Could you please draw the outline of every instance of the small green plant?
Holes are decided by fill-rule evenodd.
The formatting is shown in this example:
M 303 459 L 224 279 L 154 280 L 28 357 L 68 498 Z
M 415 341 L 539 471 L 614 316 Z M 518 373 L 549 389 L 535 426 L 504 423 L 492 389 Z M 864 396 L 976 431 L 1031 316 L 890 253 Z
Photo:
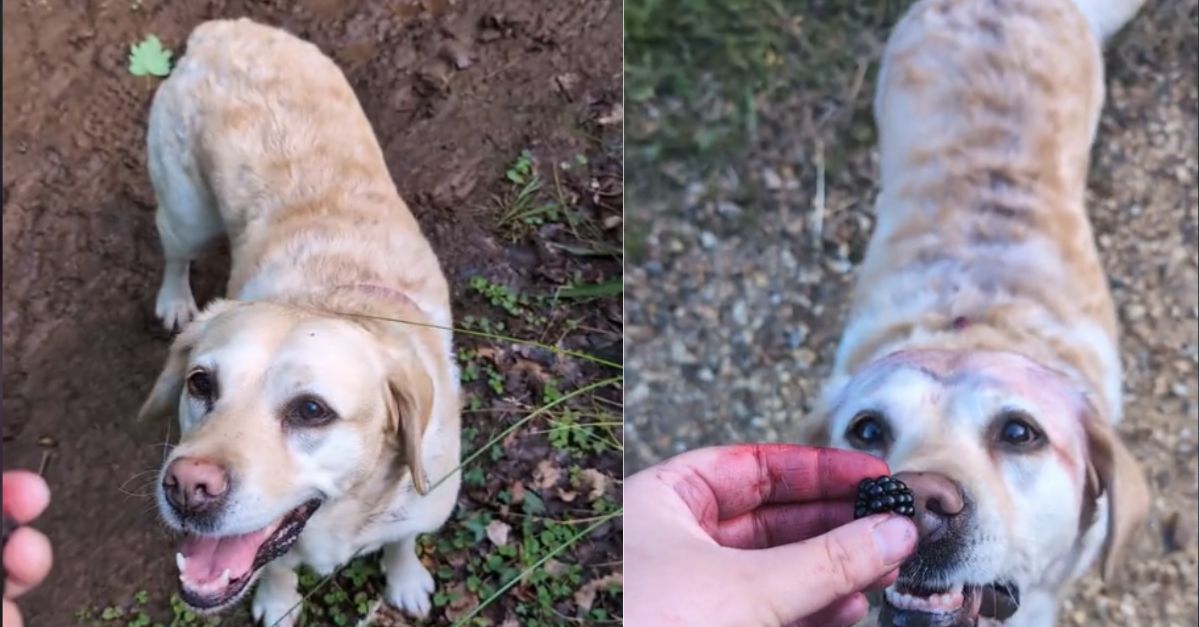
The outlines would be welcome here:
M 167 77 L 171 70 L 171 60 L 172 52 L 164 48 L 161 41 L 155 35 L 149 35 L 142 41 L 131 46 L 129 58 L 129 72 L 135 76 L 144 76 L 151 75 L 161 77 Z
M 510 168 L 506 172 L 506 178 L 513 183 L 519 185 L 523 185 L 537 178 L 533 166 L 533 157 L 531 152 L 527 150 L 523 150 Z
M 189 609 L 177 594 L 173 594 L 169 600 L 170 616 L 166 618 L 153 618 L 154 613 L 160 612 L 149 607 L 151 599 L 147 591 L 141 590 L 134 594 L 131 602 L 114 604 L 106 607 L 85 607 L 76 612 L 75 617 L 78 624 L 89 627 L 216 627 L 221 624 L 219 618 L 202 616 Z
M 508 198 L 500 202 L 502 210 L 499 222 L 501 227 L 511 227 L 519 223 L 531 226 L 539 226 L 547 222 L 558 221 L 564 217 L 564 213 L 556 202 L 541 201 L 539 192 L 543 189 L 542 179 L 537 174 L 532 154 L 528 150 L 524 150 L 506 172 L 506 179 L 514 185 L 516 191 Z
M 522 315 L 521 303 L 522 299 L 505 286 L 494 283 L 481 276 L 471 277 L 469 284 L 471 288 L 483 296 L 494 306 L 502 309 L 514 317 Z

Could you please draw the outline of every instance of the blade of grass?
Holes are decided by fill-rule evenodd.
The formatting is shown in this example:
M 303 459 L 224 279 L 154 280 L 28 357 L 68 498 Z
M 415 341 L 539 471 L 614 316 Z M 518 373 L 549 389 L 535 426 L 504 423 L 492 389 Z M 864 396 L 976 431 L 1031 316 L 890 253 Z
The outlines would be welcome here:
M 510 433 L 539 415 L 547 412 L 554 407 L 596 389 L 619 382 L 624 378 L 618 376 L 592 383 L 564 395 L 557 399 L 538 408 L 498 434 L 466 458 L 446 475 L 430 486 L 427 492 L 431 492 L 453 475 L 488 450 L 491 446 L 500 441 Z
M 619 295 L 623 293 L 623 283 L 622 279 L 616 278 L 601 283 L 584 285 L 566 288 L 561 288 L 556 292 L 556 296 L 560 298 L 577 298 L 581 299 L 606 297 Z
M 455 333 L 526 345 L 532 346 L 553 352 L 557 354 L 573 357 L 618 370 L 623 370 L 622 364 L 577 351 L 573 351 L 542 343 L 503 335 L 454 327 L 448 327 L 441 325 L 360 313 L 338 312 L 343 315 L 394 322 L 451 331 Z

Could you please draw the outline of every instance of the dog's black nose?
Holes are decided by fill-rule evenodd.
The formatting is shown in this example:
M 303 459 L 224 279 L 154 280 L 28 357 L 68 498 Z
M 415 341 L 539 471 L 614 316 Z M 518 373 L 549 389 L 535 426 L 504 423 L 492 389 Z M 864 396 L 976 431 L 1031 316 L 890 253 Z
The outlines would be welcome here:
M 901 472 L 894 476 L 912 489 L 915 502 L 915 519 L 921 540 L 936 540 L 942 537 L 965 509 L 965 496 L 960 485 L 943 474 L 932 472 Z
M 163 488 L 167 500 L 180 516 L 185 518 L 193 516 L 210 516 L 220 510 L 228 496 L 229 478 L 227 471 L 219 465 L 207 460 L 196 458 L 182 457 L 173 461 L 168 467 L 163 480 Z

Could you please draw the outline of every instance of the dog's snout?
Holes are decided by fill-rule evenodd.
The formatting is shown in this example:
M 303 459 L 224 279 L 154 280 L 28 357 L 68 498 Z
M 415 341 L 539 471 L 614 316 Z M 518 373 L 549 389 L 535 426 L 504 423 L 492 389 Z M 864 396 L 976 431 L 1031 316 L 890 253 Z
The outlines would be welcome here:
M 914 497 L 917 523 L 919 532 L 922 538 L 937 538 L 950 526 L 952 520 L 964 512 L 965 500 L 961 486 L 944 474 L 932 472 L 902 472 L 894 475 L 912 490 Z
M 181 457 L 170 464 L 163 480 L 163 488 L 168 501 L 181 515 L 200 514 L 211 514 L 222 505 L 228 492 L 229 480 L 227 471 L 221 466 L 210 461 L 198 458 Z

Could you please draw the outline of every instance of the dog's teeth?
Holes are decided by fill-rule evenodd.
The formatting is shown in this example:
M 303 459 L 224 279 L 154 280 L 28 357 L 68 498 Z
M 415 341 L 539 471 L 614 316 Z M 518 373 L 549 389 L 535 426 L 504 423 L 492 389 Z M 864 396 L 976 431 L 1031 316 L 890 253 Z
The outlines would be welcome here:
M 217 588 L 222 589 L 228 586 L 230 582 L 231 570 L 227 568 L 225 568 L 217 582 Z
M 187 563 L 187 559 L 181 552 L 177 552 L 176 557 L 176 564 L 181 574 L 184 572 Z

